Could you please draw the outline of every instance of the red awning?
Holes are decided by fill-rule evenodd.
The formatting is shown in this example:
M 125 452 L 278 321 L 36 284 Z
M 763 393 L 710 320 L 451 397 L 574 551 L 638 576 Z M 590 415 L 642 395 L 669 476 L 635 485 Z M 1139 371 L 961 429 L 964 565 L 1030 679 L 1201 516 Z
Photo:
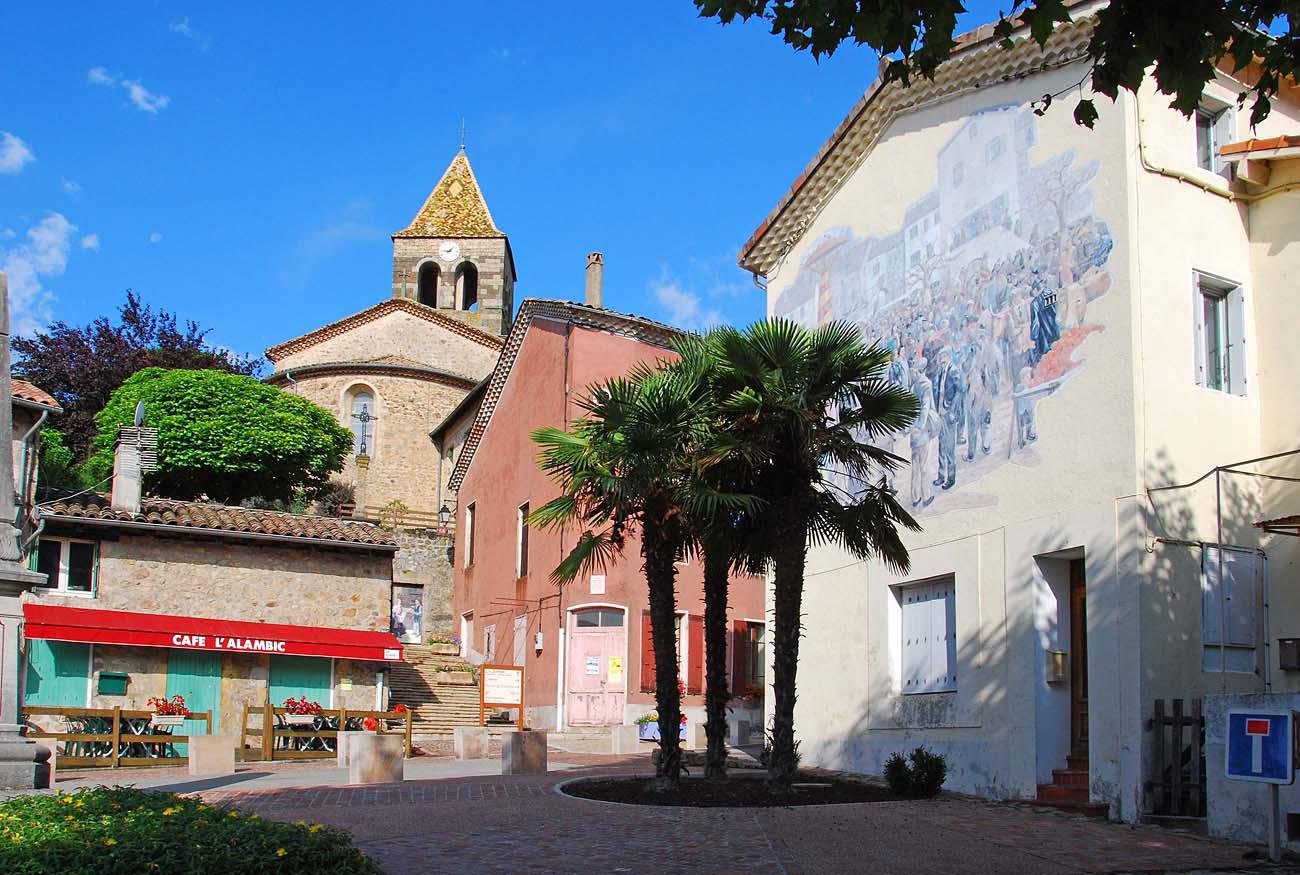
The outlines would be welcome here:
M 402 645 L 392 633 L 115 611 L 28 603 L 23 605 L 26 638 L 90 643 L 246 653 L 257 653 L 340 658 L 373 661 L 402 661 Z

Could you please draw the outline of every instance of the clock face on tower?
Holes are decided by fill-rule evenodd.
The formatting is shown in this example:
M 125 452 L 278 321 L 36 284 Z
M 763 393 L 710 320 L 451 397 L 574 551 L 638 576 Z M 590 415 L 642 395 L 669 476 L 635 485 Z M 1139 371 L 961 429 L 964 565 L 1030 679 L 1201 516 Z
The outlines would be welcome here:
M 453 241 L 446 241 L 441 244 L 439 248 L 439 254 L 442 260 L 449 262 L 455 261 L 460 256 L 460 250 L 458 244 Z

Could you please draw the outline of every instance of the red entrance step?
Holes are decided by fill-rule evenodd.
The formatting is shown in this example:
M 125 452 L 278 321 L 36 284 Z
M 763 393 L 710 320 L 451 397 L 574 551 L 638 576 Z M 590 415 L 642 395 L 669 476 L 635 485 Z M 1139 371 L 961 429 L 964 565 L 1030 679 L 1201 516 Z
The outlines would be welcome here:
M 1053 769 L 1053 783 L 1037 785 L 1037 802 L 1042 805 L 1077 811 L 1095 816 L 1104 817 L 1107 812 L 1106 806 L 1091 803 L 1089 797 L 1089 771 L 1087 758 L 1071 756 L 1067 758 L 1067 769 Z

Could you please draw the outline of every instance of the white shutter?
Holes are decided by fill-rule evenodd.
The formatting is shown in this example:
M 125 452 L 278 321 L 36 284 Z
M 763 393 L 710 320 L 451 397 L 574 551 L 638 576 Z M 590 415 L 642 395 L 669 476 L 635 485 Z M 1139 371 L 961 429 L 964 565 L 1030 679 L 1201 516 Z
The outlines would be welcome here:
M 1252 552 L 1222 548 L 1223 568 L 1224 624 L 1225 643 L 1232 646 L 1255 647 L 1257 639 L 1256 602 L 1256 555 Z
M 1196 384 L 1202 386 L 1207 385 L 1206 372 L 1206 359 L 1207 353 L 1205 341 L 1204 304 L 1200 273 L 1193 272 L 1193 311 L 1195 374 Z
M 928 635 L 928 618 L 925 599 L 928 586 L 909 586 L 902 589 L 902 682 L 901 689 L 903 693 L 916 693 L 925 691 L 928 677 L 929 662 Z
M 1228 348 L 1225 358 L 1229 377 L 1224 387 L 1233 394 L 1246 395 L 1247 375 L 1245 336 L 1244 290 L 1238 286 L 1227 295 L 1224 308 L 1224 313 L 1227 324 L 1224 334 Z
M 933 585 L 928 605 L 929 611 L 931 640 L 930 653 L 931 677 L 931 691 L 950 691 L 956 689 L 956 653 L 954 584 L 949 582 Z
M 1216 646 L 1222 643 L 1222 588 L 1219 581 L 1218 548 L 1208 545 L 1203 545 L 1202 554 L 1203 633 L 1203 644 Z
M 1235 141 L 1235 113 L 1230 109 L 1226 109 L 1219 112 L 1214 121 L 1212 142 L 1214 151 L 1213 164 L 1215 172 L 1230 180 L 1234 177 L 1234 167 L 1231 162 L 1226 161 L 1219 155 L 1219 151 L 1223 146 Z

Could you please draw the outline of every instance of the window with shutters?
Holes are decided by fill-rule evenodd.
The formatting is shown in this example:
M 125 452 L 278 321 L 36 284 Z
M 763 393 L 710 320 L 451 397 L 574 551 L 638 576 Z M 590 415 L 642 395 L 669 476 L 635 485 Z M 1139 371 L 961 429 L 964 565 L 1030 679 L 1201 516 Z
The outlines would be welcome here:
M 732 685 L 732 697 L 762 697 L 765 685 L 766 646 L 765 641 L 765 623 L 737 620 L 733 624 L 732 653 L 733 664 Z
M 1194 276 L 1194 296 L 1196 375 L 1197 384 L 1210 389 L 1237 395 L 1246 395 L 1246 371 L 1244 325 L 1244 292 L 1239 284 L 1198 271 Z
M 957 656 L 955 626 L 955 578 L 950 578 L 896 587 L 895 594 L 901 608 L 901 693 L 906 694 L 949 692 L 957 690 Z
M 465 518 L 465 529 L 464 540 L 465 546 L 464 567 L 468 568 L 474 564 L 475 542 L 475 523 L 476 503 L 471 503 L 466 507 Z
M 1253 550 L 1206 544 L 1202 549 L 1203 641 L 1203 669 L 1208 672 L 1231 672 L 1254 673 L 1257 668 L 1256 649 L 1258 637 L 1258 554 Z
M 1221 175 L 1228 179 L 1233 179 L 1233 164 L 1223 160 L 1219 153 L 1222 146 L 1235 140 L 1235 117 L 1231 106 L 1207 97 L 1194 113 L 1195 147 L 1196 165 L 1202 169 Z
M 484 657 L 486 661 L 491 662 L 495 659 L 495 651 L 497 638 L 495 625 L 491 624 L 484 627 Z
M 529 503 L 525 502 L 517 508 L 517 523 L 516 578 L 522 578 L 528 574 L 528 554 L 529 528 L 528 524 L 529 508 Z
M 98 552 L 97 542 L 41 537 L 33 554 L 36 571 L 47 576 L 46 585 L 41 589 L 62 594 L 94 597 L 96 588 Z

